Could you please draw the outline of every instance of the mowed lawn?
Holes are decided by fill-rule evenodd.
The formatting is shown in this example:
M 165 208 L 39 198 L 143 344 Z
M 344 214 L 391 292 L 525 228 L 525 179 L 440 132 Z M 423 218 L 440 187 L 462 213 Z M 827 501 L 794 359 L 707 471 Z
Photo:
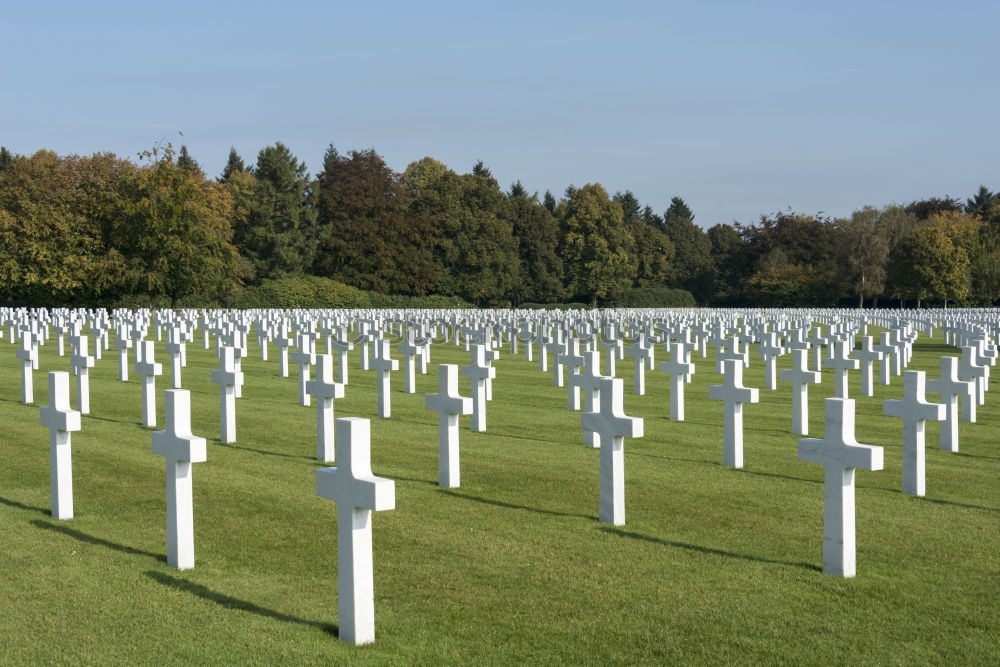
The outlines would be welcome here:
M 598 523 L 598 451 L 583 446 L 579 413 L 566 409 L 566 392 L 534 363 L 501 349 L 486 433 L 473 433 L 462 417 L 460 490 L 438 487 L 437 414 L 423 409 L 424 394 L 437 391 L 437 363 L 468 363 L 468 352 L 447 342 L 434 345 L 429 375 L 417 377 L 417 394 L 403 394 L 402 372 L 393 375 L 391 419 L 376 417 L 375 371 L 359 371 L 357 350 L 351 354 L 350 383 L 335 415 L 371 418 L 373 473 L 396 480 L 396 510 L 374 514 L 376 642 L 355 648 L 337 640 L 336 508 L 314 492 L 316 407 L 298 407 L 295 367 L 290 378 L 278 377 L 277 349 L 262 363 L 254 339 L 242 367 L 247 381 L 237 405 L 237 443 L 219 444 L 219 388 L 209 380 L 218 358 L 203 348 L 189 343 L 183 386 L 191 391 L 193 431 L 209 440 L 208 462 L 194 465 L 196 568 L 181 573 L 165 563 L 165 461 L 151 451 L 151 429 L 140 427 L 140 378 L 117 381 L 117 351 L 109 349 L 91 372 L 91 413 L 72 437 L 75 519 L 59 522 L 50 516 L 48 433 L 39 423 L 39 406 L 47 404 L 47 371 L 69 369 L 68 357 L 57 357 L 53 339 L 41 351 L 41 371 L 35 373 L 35 405 L 20 404 L 20 363 L 5 335 L 0 347 L 0 662 L 7 664 L 386 663 L 390 664 L 659 663 L 986 664 L 1000 659 L 1000 397 L 989 392 L 976 424 L 961 424 L 961 454 L 940 452 L 936 423 L 927 427 L 927 497 L 901 494 L 902 422 L 882 415 L 882 399 L 902 397 L 902 377 L 861 400 L 859 374 L 852 374 L 859 442 L 885 447 L 885 471 L 857 473 L 857 577 L 847 580 L 822 573 L 823 468 L 796 460 L 797 436 L 790 432 L 790 385 L 764 390 L 764 367 L 753 348 L 744 383 L 761 389 L 761 403 L 745 406 L 745 470 L 722 468 L 722 404 L 707 399 L 708 385 L 720 383 L 710 350 L 687 389 L 687 422 L 670 422 L 666 374 L 647 373 L 647 396 L 632 395 L 632 359 L 619 360 L 627 414 L 645 418 L 645 437 L 625 442 L 626 526 Z M 958 351 L 922 335 L 910 366 L 937 378 L 940 356 Z M 833 394 L 832 371 L 810 389 L 811 435 L 823 436 L 823 398 Z M 160 428 L 164 418 L 163 391 L 170 386 L 168 356 L 158 342 L 156 356 L 165 368 L 157 383 Z

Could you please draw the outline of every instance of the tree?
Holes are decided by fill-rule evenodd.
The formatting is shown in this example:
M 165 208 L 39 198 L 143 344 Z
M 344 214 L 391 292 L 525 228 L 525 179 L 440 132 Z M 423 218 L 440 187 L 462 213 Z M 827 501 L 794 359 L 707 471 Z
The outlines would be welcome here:
M 5 147 L 0 146 L 0 171 L 8 170 L 13 165 L 14 155 Z
M 106 254 L 99 228 L 87 215 L 88 194 L 80 183 L 87 181 L 83 158 L 61 158 L 51 151 L 40 151 L 29 157 L 11 157 L 6 167 L 0 170 L 0 294 L 23 301 L 44 305 L 67 305 L 93 303 L 101 282 L 107 279 L 103 259 Z M 135 166 L 127 163 L 134 173 Z M 104 196 L 112 197 L 110 190 Z
M 189 153 L 186 145 L 182 145 L 178 154 L 177 163 L 180 168 L 203 173 L 199 164 Z
M 894 251 L 889 270 L 893 296 L 902 300 L 916 299 L 918 307 L 926 300 L 945 303 L 963 299 L 969 294 L 969 254 L 957 239 L 969 230 L 963 228 L 953 210 L 932 215 L 925 225 L 917 229 L 900 243 Z
M 842 259 L 841 266 L 851 287 L 858 298 L 858 308 L 863 307 L 865 298 L 875 298 L 884 291 L 886 271 L 890 247 L 886 231 L 880 226 L 881 211 L 867 205 L 863 209 L 853 212 L 851 218 L 836 221 L 840 240 L 834 247 L 840 251 Z
M 681 197 L 673 196 L 670 204 L 664 215 L 664 224 L 668 225 L 679 220 L 685 220 L 693 224 L 695 217 L 692 211 Z
M 743 253 L 744 249 L 743 239 L 733 225 L 717 224 L 709 229 L 707 233 L 711 244 L 711 254 L 714 277 L 711 302 L 724 305 L 728 305 L 734 302 L 739 291 L 739 286 L 737 277 L 740 267 L 738 259 Z
M 712 282 L 713 270 L 711 252 L 711 243 L 706 232 L 694 224 L 694 216 L 691 210 L 680 197 L 673 197 L 670 205 L 663 216 L 663 230 L 675 248 L 673 264 L 674 270 L 672 281 L 672 286 L 684 289 L 692 293 L 698 303 L 704 303 L 711 295 L 713 288 Z
M 196 294 L 221 298 L 238 284 L 239 262 L 237 251 L 231 243 L 232 230 L 230 217 L 233 207 L 230 193 L 220 185 L 204 179 L 202 173 L 173 162 L 169 150 L 164 156 L 141 169 L 122 205 L 121 215 L 111 221 L 114 255 L 125 293 L 148 294 L 156 300 L 165 296 L 173 307 L 180 297 Z
M 636 288 L 657 288 L 666 286 L 674 272 L 672 261 L 675 256 L 675 246 L 661 229 L 648 224 L 640 217 L 636 217 L 630 221 L 626 221 L 624 225 L 626 232 L 626 250 L 635 271 L 633 283 Z
M 567 287 L 570 293 L 588 298 L 593 306 L 600 300 L 616 296 L 631 285 L 636 269 L 626 250 L 626 237 L 621 206 L 610 200 L 601 184 L 588 184 L 580 188 L 566 188 L 569 195 L 563 212 L 561 252 L 564 262 Z
M 248 172 L 243 160 L 234 147 L 231 147 L 226 164 L 218 179 L 219 183 L 226 183 L 231 177 L 234 172 Z
M 992 193 L 985 185 L 981 185 L 974 197 L 967 200 L 965 206 L 965 212 L 985 220 L 988 216 L 994 202 L 1000 200 L 1000 194 Z
M 905 206 L 906 211 L 914 215 L 918 221 L 926 220 L 935 214 L 947 211 L 962 212 L 963 206 L 959 200 L 946 195 L 945 197 L 932 197 L 927 199 L 915 201 Z
M 546 206 L 539 204 L 523 191 L 520 195 L 511 194 L 507 201 L 504 216 L 511 226 L 513 236 L 518 244 L 518 255 L 523 275 L 526 279 L 517 281 L 511 291 L 512 300 L 517 305 L 525 302 L 546 303 L 558 302 L 563 296 L 563 263 L 556 251 L 559 239 L 559 225 Z
M 331 144 L 326 153 L 323 170 L 318 176 L 319 251 L 316 257 L 315 272 L 356 287 L 386 293 L 425 295 L 438 280 L 433 258 L 435 231 L 428 216 L 422 214 L 408 215 L 409 198 L 399 175 L 391 170 L 374 150 L 354 151 L 342 157 Z
M 234 241 L 251 268 L 254 281 L 294 274 L 301 274 L 311 267 L 315 253 L 316 213 L 312 180 L 309 178 L 305 164 L 299 162 L 281 142 L 259 151 L 254 172 L 254 189 L 248 201 L 246 220 L 235 229 Z
M 638 200 L 631 191 L 627 190 L 623 193 L 619 192 L 614 195 L 612 199 L 621 206 L 623 215 L 623 223 L 627 225 L 641 218 L 641 206 Z
M 434 256 L 439 278 L 434 293 L 459 296 L 478 305 L 497 305 L 508 303 L 521 279 L 521 271 L 517 243 L 510 223 L 503 214 L 506 199 L 497 182 L 483 166 L 477 165 L 471 174 L 458 175 L 436 160 L 425 158 L 408 166 L 402 179 L 411 197 L 410 215 L 428 215 L 436 231 Z
M 543 198 L 543 206 L 548 210 L 550 214 L 554 214 L 557 204 L 556 199 L 549 190 L 546 190 L 545 194 Z

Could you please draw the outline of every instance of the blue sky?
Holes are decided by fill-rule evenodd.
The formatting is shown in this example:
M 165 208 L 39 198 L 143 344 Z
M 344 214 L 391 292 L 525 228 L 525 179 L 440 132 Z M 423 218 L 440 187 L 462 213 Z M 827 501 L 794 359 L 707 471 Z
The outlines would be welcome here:
M 329 143 L 344 151 L 374 147 L 395 170 L 428 154 L 460 172 L 482 159 L 505 188 L 517 178 L 531 191 L 561 193 L 567 185 L 600 182 L 611 192 L 628 189 L 661 213 L 675 194 L 685 198 L 702 226 L 735 220 L 748 222 L 780 209 L 839 216 L 867 204 L 879 205 L 937 195 L 970 196 L 981 183 L 1000 190 L 1000 55 L 995 31 L 1000 22 L 1000 1 L 959 2 L 378 2 L 4 2 L 0 38 L 0 144 L 20 154 L 47 148 L 63 154 L 108 151 L 130 157 L 160 140 L 186 145 L 210 175 L 218 174 L 232 145 L 251 163 L 261 148 L 281 140 L 315 173 Z

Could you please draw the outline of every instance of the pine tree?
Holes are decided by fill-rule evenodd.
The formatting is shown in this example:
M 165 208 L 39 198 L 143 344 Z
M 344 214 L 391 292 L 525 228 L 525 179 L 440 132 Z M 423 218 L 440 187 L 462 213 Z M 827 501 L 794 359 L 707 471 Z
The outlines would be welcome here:
M 993 202 L 1000 200 L 1000 193 L 992 193 L 985 185 L 981 185 L 975 196 L 966 201 L 965 212 L 976 216 L 983 220 L 987 219 Z
M 248 171 L 241 156 L 236 151 L 234 147 L 231 147 L 226 164 L 218 180 L 221 183 L 227 183 L 234 171 Z
M 711 243 L 706 232 L 694 224 L 694 214 L 683 200 L 675 195 L 664 215 L 663 222 L 663 230 L 672 243 L 675 249 L 673 261 L 673 285 L 691 292 L 698 303 L 704 303 L 709 297 L 713 288 L 711 250 Z
M 543 198 L 543 206 L 548 210 L 550 214 L 554 213 L 557 205 L 556 199 L 549 190 L 546 190 L 545 194 Z
M 0 171 L 8 170 L 12 166 L 14 158 L 13 154 L 5 147 L 0 147 Z
M 245 222 L 235 229 L 234 242 L 253 269 L 253 280 L 260 281 L 269 278 L 302 273 L 311 268 L 315 250 L 316 214 L 313 185 L 304 163 L 300 163 L 280 141 L 260 151 L 254 171 L 254 185 L 248 202 Z
M 198 162 L 190 155 L 186 145 L 182 145 L 178 154 L 177 163 L 179 168 L 199 173 L 203 173 Z

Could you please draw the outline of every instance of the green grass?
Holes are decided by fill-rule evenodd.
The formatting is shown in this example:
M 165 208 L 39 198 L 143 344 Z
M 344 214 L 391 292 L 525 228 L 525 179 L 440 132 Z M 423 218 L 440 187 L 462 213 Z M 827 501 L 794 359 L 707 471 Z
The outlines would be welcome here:
M 472 433 L 462 419 L 460 490 L 437 487 L 437 414 L 423 409 L 423 394 L 437 390 L 436 363 L 466 363 L 467 353 L 449 344 L 435 345 L 430 374 L 418 377 L 417 394 L 402 394 L 402 374 L 393 376 L 392 419 L 377 418 L 373 371 L 359 371 L 355 352 L 346 397 L 335 402 L 336 415 L 371 418 L 373 472 L 396 480 L 396 510 L 374 515 L 376 643 L 362 648 L 337 641 L 336 510 L 315 494 L 315 408 L 297 407 L 295 378 L 278 378 L 276 361 L 260 362 L 254 343 L 243 366 L 247 384 L 237 406 L 237 443 L 218 443 L 218 389 L 208 378 L 218 360 L 198 344 L 190 345 L 183 385 L 192 392 L 193 432 L 209 439 L 209 461 L 194 466 L 196 568 L 179 573 L 164 562 L 164 460 L 151 452 L 151 430 L 140 426 L 139 378 L 118 382 L 114 349 L 91 371 L 92 412 L 73 439 L 75 519 L 59 522 L 49 515 L 48 433 L 38 422 L 38 406 L 48 402 L 45 372 L 35 372 L 35 405 L 20 405 L 20 367 L 6 338 L 0 344 L 0 604 L 0 662 L 8 664 L 376 663 L 465 664 L 560 663 L 995 663 L 1000 655 L 1000 446 L 996 437 L 1000 401 L 989 395 L 976 424 L 961 424 L 961 454 L 938 451 L 936 425 L 928 424 L 926 499 L 901 494 L 901 421 L 882 416 L 881 399 L 901 397 L 901 377 L 856 404 L 858 441 L 885 447 L 885 471 L 857 473 L 858 577 L 846 580 L 821 573 L 823 469 L 796 459 L 797 436 L 790 433 L 790 390 L 786 382 L 745 408 L 745 470 L 722 468 L 722 404 L 707 400 L 707 385 L 721 382 L 711 359 L 698 359 L 694 382 L 687 387 L 687 422 L 668 421 L 667 375 L 648 373 L 646 397 L 631 395 L 631 358 L 618 363 L 628 415 L 645 417 L 645 438 L 626 441 L 626 522 L 620 529 L 598 523 L 598 452 L 583 446 L 579 414 L 566 410 L 566 394 L 532 363 L 502 353 L 485 433 Z M 937 376 L 938 358 L 955 350 L 922 336 L 910 367 Z M 811 434 L 822 436 L 822 400 L 833 392 L 830 371 L 810 392 Z M 51 341 L 41 352 L 42 371 L 69 369 Z M 763 365 L 754 354 L 744 382 L 763 388 Z M 165 362 L 158 403 L 160 425 L 170 369 Z

